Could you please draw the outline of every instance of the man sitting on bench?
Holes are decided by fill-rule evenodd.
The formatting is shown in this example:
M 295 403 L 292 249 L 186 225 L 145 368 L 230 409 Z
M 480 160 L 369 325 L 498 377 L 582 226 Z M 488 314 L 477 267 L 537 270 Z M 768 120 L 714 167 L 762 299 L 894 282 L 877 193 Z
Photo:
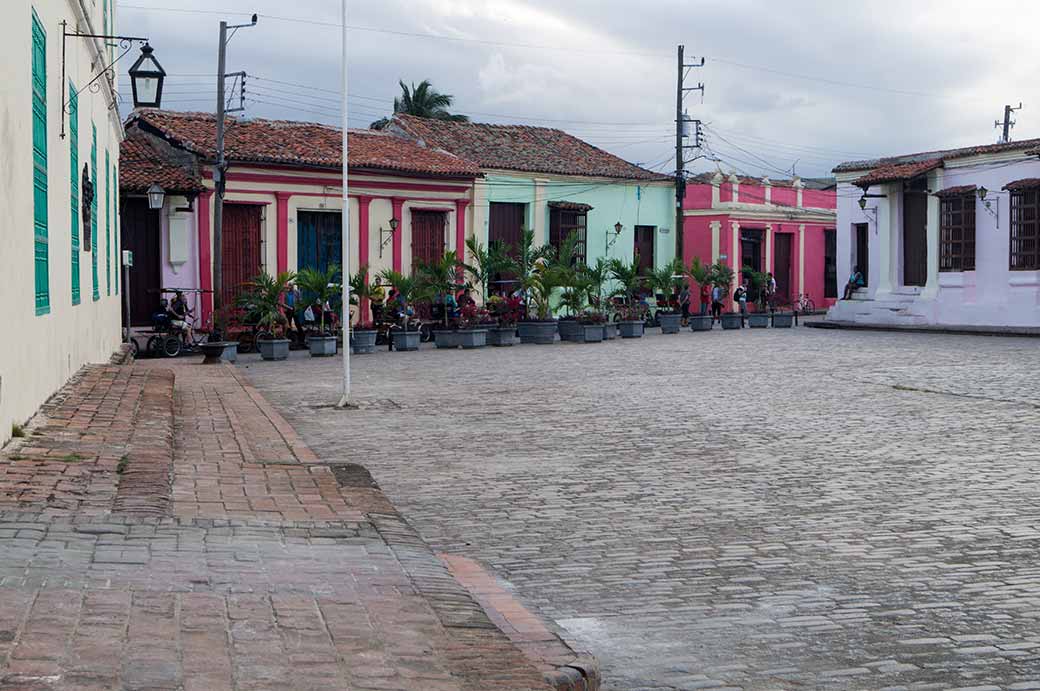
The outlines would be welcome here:
M 866 284 L 858 266 L 855 266 L 850 276 L 847 284 L 844 290 L 843 300 L 849 300 L 857 289 L 862 287 Z

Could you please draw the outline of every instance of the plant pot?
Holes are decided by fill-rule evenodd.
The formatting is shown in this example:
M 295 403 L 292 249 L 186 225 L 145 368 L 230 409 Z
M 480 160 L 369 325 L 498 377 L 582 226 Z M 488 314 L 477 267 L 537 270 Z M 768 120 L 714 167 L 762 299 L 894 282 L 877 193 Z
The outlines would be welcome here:
M 467 329 L 457 331 L 459 343 L 463 349 L 469 349 L 480 348 L 485 347 L 488 329 Z
M 723 329 L 740 329 L 742 325 L 741 315 L 737 313 L 723 313 L 721 316 L 721 324 Z
M 214 341 L 203 343 L 199 346 L 205 357 L 202 364 L 218 364 L 223 361 L 233 363 L 237 360 L 237 353 L 238 341 Z
M 602 324 L 580 324 L 579 338 L 580 342 L 589 343 L 595 343 L 602 342 L 604 338 L 604 329 Z
M 579 341 L 581 338 L 581 329 L 582 325 L 576 320 L 572 319 L 560 319 L 558 322 L 558 329 L 561 341 Z
M 772 314 L 772 328 L 790 328 L 793 326 L 794 314 L 789 312 L 777 312 Z
M 457 349 L 460 344 L 459 332 L 454 330 L 437 330 L 433 332 L 435 346 L 439 349 Z
M 519 337 L 522 344 L 554 344 L 557 325 L 555 321 L 550 320 L 548 321 L 523 321 L 518 324 Z
M 498 347 L 513 346 L 516 333 L 516 326 L 509 326 L 507 327 L 492 327 L 488 329 L 487 338 L 487 344 Z
M 690 316 L 689 321 L 691 331 L 707 331 L 712 329 L 713 323 L 713 318 L 710 316 Z
M 398 330 L 392 332 L 392 339 L 393 349 L 397 351 L 418 351 L 420 342 L 420 331 L 402 331 Z
M 612 340 L 616 339 L 618 332 L 616 323 L 612 322 L 606 322 L 602 325 L 604 333 L 604 340 Z
M 334 356 L 337 352 L 337 338 L 334 336 L 310 336 L 307 340 L 307 346 L 312 357 L 325 357 Z
M 289 353 L 290 339 L 264 339 L 257 341 L 257 346 L 263 360 L 284 360 L 288 358 Z
M 350 344 L 353 353 L 358 354 L 362 354 L 373 353 L 375 349 L 377 336 L 378 331 L 372 330 L 355 330 L 351 332 Z
M 644 333 L 644 322 L 640 320 L 636 320 L 634 321 L 623 321 L 617 322 L 618 331 L 621 338 L 641 338 Z
M 680 332 L 682 316 L 681 314 L 665 314 L 657 313 L 657 319 L 660 325 L 662 334 L 675 334 Z
M 765 313 L 753 313 L 748 316 L 748 324 L 750 328 L 767 328 L 769 324 L 769 315 Z

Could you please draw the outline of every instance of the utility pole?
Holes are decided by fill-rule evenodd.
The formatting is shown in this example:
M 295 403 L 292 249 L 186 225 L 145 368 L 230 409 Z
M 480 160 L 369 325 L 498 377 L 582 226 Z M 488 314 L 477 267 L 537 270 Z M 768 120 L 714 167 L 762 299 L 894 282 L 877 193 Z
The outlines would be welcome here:
M 684 46 L 679 44 L 677 52 L 677 80 L 676 103 L 676 158 L 675 181 L 675 256 L 683 261 L 684 246 L 683 229 L 683 204 L 685 192 L 685 148 L 691 148 L 684 145 L 684 139 L 687 135 L 687 123 L 696 122 L 697 131 L 697 146 L 700 146 L 700 122 L 689 120 L 684 112 L 683 105 L 685 94 L 690 91 L 700 91 L 703 98 L 704 84 L 700 83 L 695 87 L 685 87 L 684 83 L 688 68 L 703 67 L 705 61 L 702 57 L 699 62 L 688 64 L 684 63 Z
M 250 24 L 230 25 L 225 21 L 220 21 L 219 32 L 216 123 L 216 153 L 213 179 L 215 187 L 213 228 L 213 265 L 212 269 L 213 285 L 213 329 L 211 340 L 222 340 L 221 308 L 222 304 L 222 228 L 223 200 L 226 186 L 225 133 L 225 85 L 227 77 L 245 76 L 244 72 L 226 75 L 226 48 L 229 41 L 228 30 L 256 26 L 258 17 L 253 13 Z
M 1005 105 L 1003 123 L 999 120 L 995 121 L 994 127 L 999 129 L 1002 128 L 1002 136 L 997 143 L 1006 143 L 1010 142 L 1010 130 L 1016 124 L 1011 118 L 1012 113 L 1023 108 L 1021 101 L 1019 105 L 1016 109 L 1010 105 Z

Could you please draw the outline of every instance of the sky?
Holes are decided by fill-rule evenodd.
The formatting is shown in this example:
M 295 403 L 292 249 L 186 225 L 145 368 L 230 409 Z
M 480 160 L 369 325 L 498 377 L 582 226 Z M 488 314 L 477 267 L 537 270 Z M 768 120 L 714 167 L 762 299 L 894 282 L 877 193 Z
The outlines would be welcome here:
M 428 78 L 437 90 L 455 96 L 454 110 L 476 121 L 558 127 L 630 161 L 667 173 L 675 170 L 674 130 L 677 71 L 676 45 L 684 44 L 688 63 L 705 57 L 705 66 L 690 69 L 685 83 L 706 88 L 686 95 L 685 111 L 704 123 L 705 149 L 688 151 L 687 171 L 721 170 L 771 178 L 825 176 L 841 161 L 996 142 L 1005 104 L 1025 106 L 1014 115 L 1013 140 L 1040 136 L 1040 102 L 1032 101 L 1031 76 L 1040 48 L 1035 38 L 1040 2 L 1008 0 L 992 10 L 974 0 L 873 0 L 867 3 L 791 0 L 348 0 L 349 126 L 363 127 L 391 112 L 400 79 L 412 84 Z M 341 0 L 118 0 L 118 33 L 148 37 L 167 73 L 163 108 L 214 111 L 219 20 L 242 24 L 258 12 L 258 26 L 239 30 L 228 45 L 228 71 L 247 71 L 244 116 L 341 123 Z

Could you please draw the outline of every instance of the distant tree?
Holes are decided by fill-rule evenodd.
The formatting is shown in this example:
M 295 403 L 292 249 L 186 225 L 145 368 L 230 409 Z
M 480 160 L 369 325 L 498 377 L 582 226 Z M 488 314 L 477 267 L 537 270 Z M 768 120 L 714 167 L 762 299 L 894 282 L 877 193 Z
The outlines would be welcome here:
M 443 94 L 434 89 L 429 80 L 423 80 L 417 87 L 413 82 L 410 88 L 400 79 L 399 84 L 403 94 L 394 100 L 394 113 L 400 113 L 425 118 L 446 120 L 458 122 L 469 122 L 468 116 L 450 113 L 448 109 L 452 105 L 454 97 L 448 94 Z M 384 117 L 374 122 L 369 126 L 373 129 L 382 129 L 388 125 L 390 120 Z

